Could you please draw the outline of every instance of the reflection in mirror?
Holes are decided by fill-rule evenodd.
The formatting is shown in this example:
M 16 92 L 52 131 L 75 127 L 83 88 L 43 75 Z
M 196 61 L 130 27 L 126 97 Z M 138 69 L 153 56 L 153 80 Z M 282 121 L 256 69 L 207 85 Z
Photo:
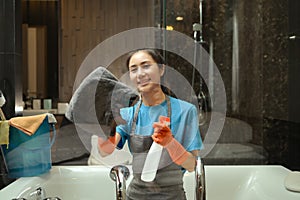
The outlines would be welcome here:
M 58 56 L 59 52 L 58 48 L 59 6 L 60 1 L 35 1 L 23 0 L 22 4 L 22 69 L 23 99 L 25 103 L 25 108 L 32 108 L 32 99 L 36 98 L 40 99 L 49 98 L 54 100 L 58 99 L 58 69 L 59 65 Z

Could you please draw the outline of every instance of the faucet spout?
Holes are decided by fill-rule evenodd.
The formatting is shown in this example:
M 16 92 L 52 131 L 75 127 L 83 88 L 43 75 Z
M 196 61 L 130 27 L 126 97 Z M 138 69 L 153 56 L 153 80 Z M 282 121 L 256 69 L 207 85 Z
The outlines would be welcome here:
M 110 172 L 110 177 L 114 182 L 115 180 L 116 190 L 116 199 L 119 200 L 125 200 L 126 198 L 126 181 L 128 178 L 130 174 L 129 169 L 125 166 L 121 165 L 117 165 L 112 168 Z
M 196 185 L 196 189 L 195 193 L 196 197 L 196 200 L 206 200 L 206 192 L 205 177 L 205 173 L 204 164 L 199 156 L 198 158 L 197 156 L 195 170 Z
M 46 195 L 44 190 L 40 187 L 39 187 L 29 195 L 31 199 L 40 200 L 44 200 L 44 199 Z

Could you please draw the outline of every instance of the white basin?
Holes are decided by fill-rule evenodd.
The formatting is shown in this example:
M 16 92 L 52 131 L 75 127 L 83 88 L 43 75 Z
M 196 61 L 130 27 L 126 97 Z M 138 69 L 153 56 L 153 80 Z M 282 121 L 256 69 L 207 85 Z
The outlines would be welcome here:
M 18 197 L 28 198 L 29 194 L 37 188 L 42 187 L 46 192 L 46 197 L 58 197 L 64 200 L 95 200 L 100 199 L 115 200 L 115 183 L 110 179 L 109 174 L 110 168 L 103 166 L 54 166 L 50 172 L 37 177 L 20 178 L 0 191 L 0 199 L 9 200 Z M 285 189 L 284 184 L 284 179 L 291 171 L 281 166 L 231 166 L 205 166 L 206 175 L 207 197 L 208 200 L 280 200 L 284 199 L 295 200 L 300 200 L 300 193 L 292 192 Z M 188 200 L 194 200 L 194 188 L 195 182 L 194 177 L 194 173 L 186 173 L 184 177 L 184 185 L 187 195 Z M 131 175 L 127 183 L 129 183 L 132 177 Z M 130 166 L 127 167 L 131 170 Z
M 223 199 L 230 200 L 293 200 L 300 199 L 300 193 L 291 192 L 286 189 L 284 185 L 284 181 L 286 177 L 291 171 L 281 166 L 257 165 L 259 166 L 209 166 L 206 168 L 207 174 L 206 185 L 207 183 L 207 194 L 208 200 L 219 200 Z

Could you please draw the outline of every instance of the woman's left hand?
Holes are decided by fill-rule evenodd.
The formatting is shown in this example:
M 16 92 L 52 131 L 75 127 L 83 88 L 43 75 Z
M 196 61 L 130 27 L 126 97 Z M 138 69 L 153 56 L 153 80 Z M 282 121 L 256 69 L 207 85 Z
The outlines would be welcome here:
M 158 122 L 154 122 L 153 127 L 154 128 L 154 132 L 152 136 L 152 139 L 157 143 L 163 146 L 165 146 L 170 143 L 173 138 L 172 132 L 171 131 L 169 127 L 164 123 Z
M 185 148 L 174 138 L 170 128 L 168 127 L 166 123 L 165 123 L 160 120 L 160 122 L 157 122 L 153 123 L 154 132 L 152 136 L 152 139 L 157 143 L 163 146 L 168 152 L 173 162 L 185 168 L 190 172 L 194 170 L 195 164 L 195 159 L 193 155 L 185 150 Z

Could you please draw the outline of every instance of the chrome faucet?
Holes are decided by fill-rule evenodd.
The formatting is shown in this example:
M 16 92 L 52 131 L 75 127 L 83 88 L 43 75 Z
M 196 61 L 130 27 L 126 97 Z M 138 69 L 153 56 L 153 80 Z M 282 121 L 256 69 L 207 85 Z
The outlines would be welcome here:
M 44 189 L 40 187 L 38 187 L 38 188 L 34 190 L 34 191 L 29 194 L 29 199 L 24 198 L 20 197 L 21 198 L 15 198 L 11 200 L 62 200 L 58 197 L 46 197 L 46 193 Z
M 128 178 L 130 174 L 129 169 L 125 166 L 121 165 L 117 165 L 112 168 L 110 172 L 110 177 L 114 182 L 115 180 L 116 188 L 116 199 L 119 200 L 125 200 L 126 198 L 126 181 Z
M 43 200 L 46 196 L 45 191 L 40 187 L 39 186 L 36 190 L 31 193 L 30 193 L 29 197 L 30 195 L 30 199 L 39 200 Z
M 195 173 L 196 185 L 195 191 L 196 199 L 197 200 L 206 200 L 206 192 L 205 177 L 205 173 L 204 164 L 199 156 L 196 159 Z
M 60 198 L 56 197 L 48 197 L 46 198 L 42 200 L 62 200 Z M 14 200 L 28 200 L 24 198 L 14 198 L 16 199 L 11 199 Z

